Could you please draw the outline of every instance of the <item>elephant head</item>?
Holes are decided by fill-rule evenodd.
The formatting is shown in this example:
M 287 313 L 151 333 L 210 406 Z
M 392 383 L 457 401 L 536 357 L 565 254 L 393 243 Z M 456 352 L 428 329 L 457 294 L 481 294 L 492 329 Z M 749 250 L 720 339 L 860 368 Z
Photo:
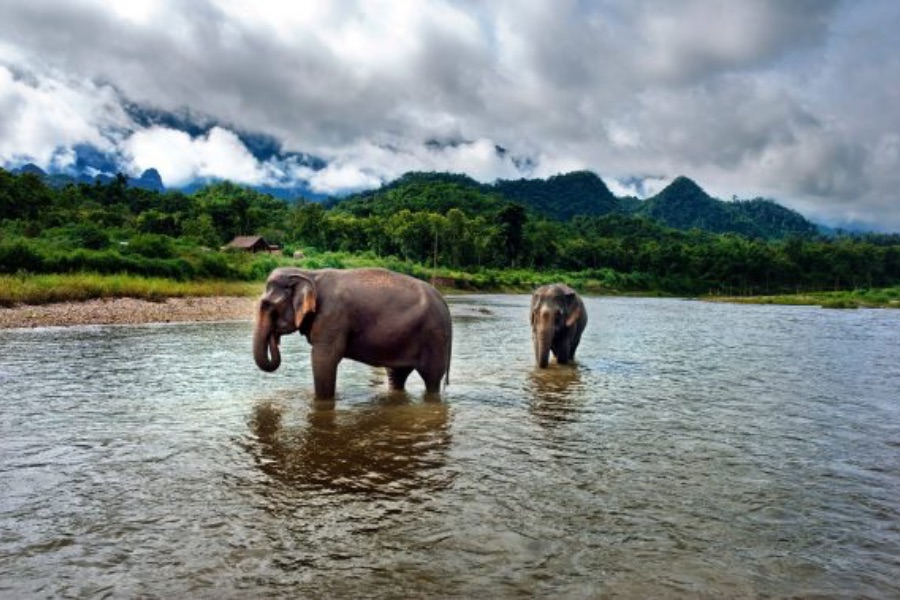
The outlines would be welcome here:
M 565 284 L 554 284 L 540 287 L 533 293 L 531 305 L 531 321 L 535 358 L 539 368 L 546 368 L 549 361 L 549 354 L 552 348 L 559 363 L 567 363 L 574 349 L 569 339 L 577 324 L 582 317 L 583 306 L 575 291 Z
M 261 370 L 269 372 L 275 371 L 280 365 L 281 359 L 279 347 L 280 337 L 308 327 L 307 317 L 312 318 L 316 311 L 316 302 L 317 296 L 316 285 L 312 277 L 297 268 L 277 268 L 267 279 L 266 291 L 260 299 L 253 338 L 253 349 L 255 362 Z

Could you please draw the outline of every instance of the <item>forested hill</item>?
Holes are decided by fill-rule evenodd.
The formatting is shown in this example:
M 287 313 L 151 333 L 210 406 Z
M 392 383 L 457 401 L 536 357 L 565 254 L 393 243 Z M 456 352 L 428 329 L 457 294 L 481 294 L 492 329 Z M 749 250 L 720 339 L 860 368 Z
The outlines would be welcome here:
M 330 206 L 357 216 L 388 215 L 400 210 L 445 212 L 454 206 L 469 214 L 495 212 L 504 203 L 517 203 L 544 217 L 559 221 L 568 221 L 577 216 L 599 216 L 612 215 L 643 216 L 671 228 L 683 230 L 698 229 L 715 233 L 736 233 L 754 238 L 775 239 L 816 234 L 817 227 L 801 215 L 770 200 L 763 199 L 724 201 L 711 197 L 696 183 L 685 177 L 679 177 L 655 196 L 644 200 L 628 197 L 616 197 L 595 173 L 580 171 L 543 179 L 500 180 L 493 184 L 482 184 L 465 175 L 442 173 L 410 173 L 378 189 L 331 201 Z
M 608 214 L 624 212 L 621 201 L 614 196 L 600 177 L 590 171 L 580 171 L 553 176 L 545 180 L 538 179 L 500 180 L 493 186 L 494 190 L 507 200 L 521 203 L 548 217 L 566 221 L 577 215 L 600 216 Z
M 289 202 L 228 182 L 215 183 L 189 195 L 177 190 L 162 192 L 133 187 L 124 175 L 109 181 L 51 186 L 38 173 L 10 173 L 0 168 L 0 275 L 59 273 L 131 274 L 178 279 L 263 279 L 280 261 L 274 257 L 214 252 L 237 236 L 261 236 L 289 256 L 300 249 L 315 268 L 344 266 L 339 257 L 323 258 L 323 253 L 338 252 L 408 273 L 425 266 L 476 274 L 488 289 L 501 283 L 493 269 L 509 270 L 509 284 L 531 286 L 555 271 L 577 274 L 581 281 L 594 281 L 609 289 L 695 294 L 713 291 L 748 294 L 803 290 L 834 290 L 893 286 L 900 280 L 900 235 L 791 236 L 777 240 L 698 230 L 680 231 L 634 214 L 577 215 L 568 220 L 546 218 L 535 206 L 548 210 L 559 198 L 547 192 L 540 203 L 523 205 L 530 185 L 540 190 L 540 182 L 517 185 L 518 203 L 501 193 L 502 185 L 483 185 L 461 175 L 410 174 L 378 190 L 327 206 L 306 200 Z M 652 200 L 620 198 L 618 210 L 635 203 L 638 210 L 652 210 L 657 219 L 681 218 L 680 226 L 729 224 L 778 231 L 792 214 L 769 202 L 724 203 L 708 197 L 689 180 L 679 180 Z M 575 189 L 600 189 L 585 175 L 554 179 L 556 187 L 575 180 Z
M 445 173 L 426 173 L 412 172 L 404 175 L 398 179 L 375 190 L 366 191 L 341 199 L 336 199 L 326 202 L 326 206 L 361 217 L 374 216 L 389 216 L 404 209 L 414 212 L 433 212 L 445 214 L 452 208 L 457 208 L 470 215 L 495 212 L 509 203 L 499 195 L 492 192 L 491 186 L 481 184 L 466 175 Z
M 672 228 L 686 230 L 694 228 L 716 233 L 736 233 L 751 237 L 778 239 L 794 235 L 811 235 L 816 233 L 817 227 L 801 215 L 770 200 L 760 199 L 726 202 L 711 197 L 693 181 L 685 177 L 678 177 L 657 195 L 641 202 L 636 212 Z

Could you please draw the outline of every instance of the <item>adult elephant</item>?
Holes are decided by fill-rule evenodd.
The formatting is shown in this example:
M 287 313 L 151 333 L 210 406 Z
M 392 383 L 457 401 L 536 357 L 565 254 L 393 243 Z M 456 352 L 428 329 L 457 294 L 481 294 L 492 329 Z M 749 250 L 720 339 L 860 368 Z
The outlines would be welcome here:
M 573 289 L 561 282 L 538 287 L 532 294 L 530 320 L 532 329 L 535 358 L 537 365 L 541 368 L 547 368 L 549 360 L 549 352 L 553 352 L 559 364 L 565 364 L 573 359 L 588 320 L 583 301 Z
M 334 398 L 338 364 L 345 357 L 368 365 L 386 368 L 391 389 L 402 390 L 410 373 L 415 369 L 424 380 L 427 393 L 439 393 L 442 379 L 448 382 L 452 339 L 451 317 L 446 303 L 439 292 L 431 285 L 408 276 L 382 269 L 312 270 L 285 267 L 275 269 L 268 278 L 264 295 L 260 298 L 253 339 L 254 360 L 259 368 L 268 372 L 276 370 L 281 362 L 279 343 L 280 337 L 298 330 L 312 346 L 312 364 L 315 392 L 318 399 Z

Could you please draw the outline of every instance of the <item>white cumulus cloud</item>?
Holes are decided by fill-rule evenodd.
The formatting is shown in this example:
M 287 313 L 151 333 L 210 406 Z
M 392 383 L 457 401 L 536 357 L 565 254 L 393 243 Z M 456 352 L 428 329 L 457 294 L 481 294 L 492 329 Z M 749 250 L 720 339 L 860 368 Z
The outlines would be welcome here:
M 166 185 L 171 186 L 185 185 L 195 179 L 226 179 L 251 184 L 267 184 L 267 174 L 265 169 L 248 150 L 235 133 L 219 127 L 214 127 L 205 135 L 193 137 L 182 131 L 161 127 L 153 127 L 136 132 L 124 142 L 124 147 L 137 171 L 156 167 Z

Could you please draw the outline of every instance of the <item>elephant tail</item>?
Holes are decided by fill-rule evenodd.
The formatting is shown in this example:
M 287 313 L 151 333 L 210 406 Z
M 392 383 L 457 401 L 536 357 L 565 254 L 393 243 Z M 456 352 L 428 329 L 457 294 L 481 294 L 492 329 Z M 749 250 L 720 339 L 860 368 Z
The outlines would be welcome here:
M 450 381 L 449 380 L 450 367 L 452 351 L 452 331 L 447 341 L 446 356 L 446 364 L 444 382 L 444 388 L 446 389 L 449 385 Z

